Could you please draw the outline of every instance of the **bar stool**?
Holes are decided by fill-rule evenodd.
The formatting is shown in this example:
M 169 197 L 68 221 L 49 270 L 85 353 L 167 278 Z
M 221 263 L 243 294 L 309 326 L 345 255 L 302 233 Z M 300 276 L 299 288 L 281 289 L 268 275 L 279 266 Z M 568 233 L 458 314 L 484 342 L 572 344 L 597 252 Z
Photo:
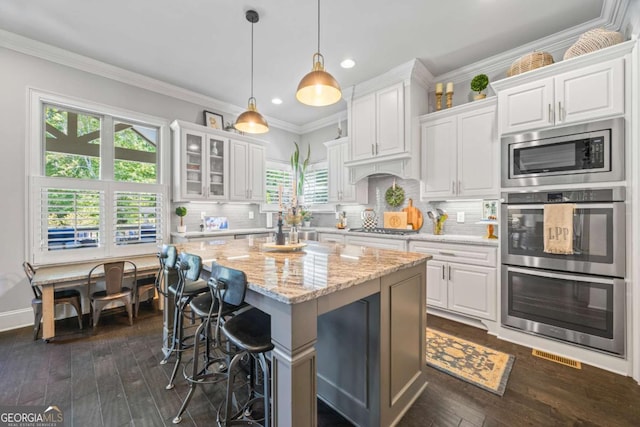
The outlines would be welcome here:
M 169 285 L 177 286 L 178 280 L 178 275 L 176 269 L 176 265 L 178 258 L 177 248 L 173 245 L 163 244 L 157 255 L 159 263 L 159 268 L 155 282 L 156 291 L 164 299 L 163 320 L 163 333 L 170 330 L 169 325 L 170 319 L 167 313 L 170 304 L 174 304 L 173 298 L 173 294 L 168 291 Z M 171 331 L 171 338 L 167 337 L 167 342 L 163 342 L 163 353 L 166 355 L 160 364 L 167 364 L 169 357 L 174 353 L 171 351 L 173 339 L 173 331 Z M 170 280 L 174 281 L 172 284 Z
M 175 388 L 173 382 L 175 378 L 181 362 L 183 351 L 192 346 L 185 343 L 184 330 L 184 317 L 191 301 L 197 296 L 209 291 L 209 289 L 206 281 L 199 278 L 202 270 L 202 260 L 200 256 L 195 255 L 183 252 L 179 255 L 176 267 L 178 274 L 178 280 L 177 284 L 170 284 L 167 289 L 174 297 L 174 304 L 175 308 L 174 319 L 174 326 L 171 347 L 165 361 L 172 352 L 176 354 L 175 364 L 167 386 L 165 387 L 167 390 Z
M 193 395 L 198 384 L 212 384 L 227 380 L 227 372 L 228 358 L 231 353 L 229 349 L 225 350 L 221 338 L 220 327 L 227 317 L 248 305 L 244 301 L 247 285 L 245 272 L 221 266 L 214 262 L 211 269 L 211 276 L 208 282 L 210 292 L 195 297 L 190 303 L 191 311 L 203 321 L 195 331 L 193 358 L 184 364 L 184 378 L 189 382 L 189 390 L 176 416 L 173 420 L 174 425 L 180 423 L 184 413 Z M 204 341 L 204 350 L 201 369 L 199 364 L 200 358 L 200 346 Z M 200 338 L 203 334 L 205 338 L 203 342 Z
M 231 318 L 222 325 L 222 331 L 232 344 L 236 346 L 239 350 L 229 364 L 228 371 L 227 391 L 224 414 L 220 414 L 223 408 L 218 409 L 217 420 L 219 426 L 250 425 L 261 425 L 269 427 L 270 423 L 270 380 L 269 369 L 265 354 L 274 348 L 271 339 L 271 320 L 269 315 L 255 308 L 251 308 Z M 250 355 L 259 364 L 263 377 L 263 390 L 261 398 L 256 396 L 254 385 L 257 376 L 253 375 L 249 383 L 251 388 L 250 393 L 250 399 L 244 407 L 232 415 L 233 385 L 235 381 L 235 369 L 237 365 L 245 355 Z M 261 399 L 264 403 L 264 424 L 260 424 L 257 420 L 247 418 L 246 414 L 251 412 L 251 406 Z M 220 418 L 224 415 L 224 419 Z

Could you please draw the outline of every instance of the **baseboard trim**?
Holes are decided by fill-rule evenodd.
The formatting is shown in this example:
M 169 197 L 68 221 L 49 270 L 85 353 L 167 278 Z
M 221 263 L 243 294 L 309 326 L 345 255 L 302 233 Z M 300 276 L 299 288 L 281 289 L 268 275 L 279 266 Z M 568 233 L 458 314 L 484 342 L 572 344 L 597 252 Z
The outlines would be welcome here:
M 34 316 L 33 311 L 31 307 L 23 309 L 15 310 L 0 313 L 0 331 L 6 331 L 20 328 L 28 326 L 32 326 L 34 321 Z

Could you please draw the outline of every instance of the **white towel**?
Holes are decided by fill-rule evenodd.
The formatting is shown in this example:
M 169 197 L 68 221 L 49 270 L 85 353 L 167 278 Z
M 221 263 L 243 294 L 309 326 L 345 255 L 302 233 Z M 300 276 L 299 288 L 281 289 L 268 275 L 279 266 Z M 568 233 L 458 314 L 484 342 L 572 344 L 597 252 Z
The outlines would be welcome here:
M 573 254 L 573 216 L 576 204 L 544 204 L 544 232 L 543 236 L 544 242 L 544 252 L 556 254 Z

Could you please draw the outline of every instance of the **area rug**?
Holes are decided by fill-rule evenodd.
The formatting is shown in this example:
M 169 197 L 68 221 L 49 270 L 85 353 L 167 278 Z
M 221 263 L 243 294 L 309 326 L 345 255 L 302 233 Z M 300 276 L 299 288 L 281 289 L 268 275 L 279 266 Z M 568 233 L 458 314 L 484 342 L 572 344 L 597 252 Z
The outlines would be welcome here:
M 448 374 L 500 396 L 504 394 L 506 386 L 514 361 L 514 356 L 465 340 L 428 327 L 426 332 L 427 346 L 426 357 L 428 365 Z

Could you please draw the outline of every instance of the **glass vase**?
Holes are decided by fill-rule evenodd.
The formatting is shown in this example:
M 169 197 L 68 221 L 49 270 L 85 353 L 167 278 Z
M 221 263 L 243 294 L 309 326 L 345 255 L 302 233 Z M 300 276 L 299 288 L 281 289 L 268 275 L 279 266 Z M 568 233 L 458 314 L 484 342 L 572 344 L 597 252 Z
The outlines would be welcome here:
M 289 244 L 295 244 L 299 243 L 299 239 L 298 230 L 296 225 L 292 225 L 289 232 Z

